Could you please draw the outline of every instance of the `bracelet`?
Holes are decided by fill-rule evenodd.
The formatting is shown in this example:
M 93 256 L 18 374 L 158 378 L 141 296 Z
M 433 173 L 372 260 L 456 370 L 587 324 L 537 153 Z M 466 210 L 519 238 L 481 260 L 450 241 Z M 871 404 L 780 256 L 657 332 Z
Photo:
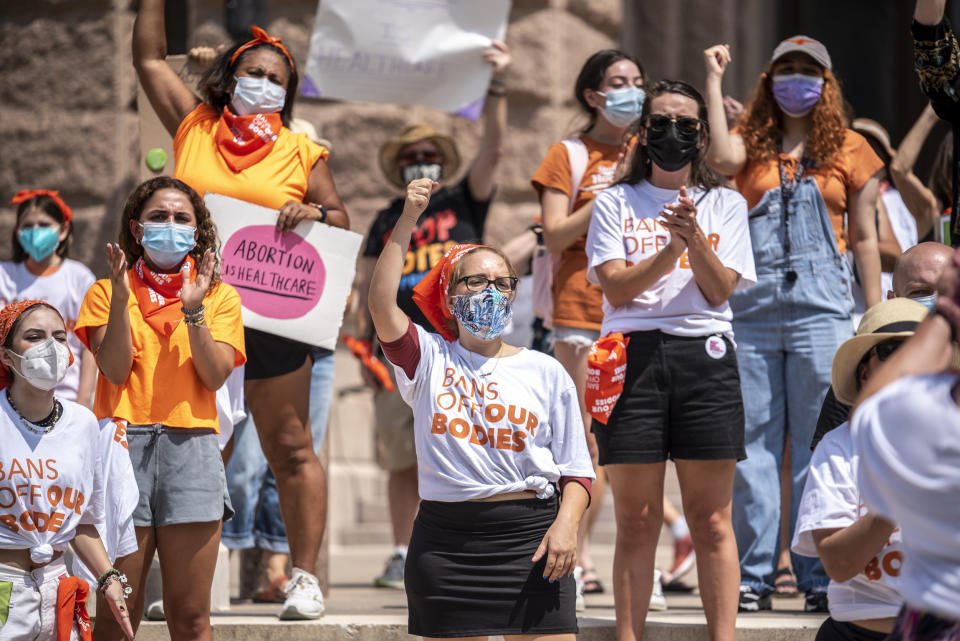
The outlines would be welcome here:
M 501 87 L 501 88 L 506 86 L 506 82 L 503 80 L 499 78 L 491 78 L 489 85 L 496 87 Z
M 308 205 L 315 208 L 320 210 L 321 216 L 318 222 L 325 223 L 326 219 L 327 219 L 328 213 L 326 209 L 323 205 L 315 203 L 308 203 Z
M 110 568 L 101 575 L 97 580 L 97 591 L 103 593 L 105 590 L 114 579 L 120 582 L 122 588 L 123 596 L 126 597 L 132 593 L 132 588 L 127 585 L 127 577 L 115 568 Z
M 181 310 L 185 316 L 194 316 L 200 314 L 202 314 L 205 308 L 202 303 L 196 308 L 192 309 L 188 309 L 184 307 L 181 307 Z
M 495 89 L 491 87 L 487 91 L 487 95 L 499 98 L 503 98 L 507 96 L 507 91 L 504 89 Z

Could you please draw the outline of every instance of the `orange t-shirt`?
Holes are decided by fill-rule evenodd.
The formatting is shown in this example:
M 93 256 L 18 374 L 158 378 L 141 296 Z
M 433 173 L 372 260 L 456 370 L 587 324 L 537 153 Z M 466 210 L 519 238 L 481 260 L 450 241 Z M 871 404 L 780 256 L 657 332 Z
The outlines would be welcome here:
M 121 418 L 132 424 L 162 424 L 170 427 L 219 429 L 214 392 L 204 386 L 194 368 L 186 325 L 182 321 L 169 337 L 157 333 L 146 322 L 139 308 L 137 297 L 131 293 L 128 303 L 134 356 L 131 371 L 123 386 L 112 385 L 101 373 L 98 377 L 93 412 L 99 418 Z M 240 298 L 235 289 L 226 283 L 220 283 L 203 298 L 206 322 L 214 340 L 228 344 L 235 349 L 234 367 L 246 362 Z M 81 307 L 75 333 L 89 350 L 91 333 L 108 322 L 112 287 L 109 279 L 100 279 L 88 290 Z
M 804 175 L 813 175 L 830 216 L 837 244 L 841 254 L 847 250 L 844 235 L 844 214 L 847 210 L 850 195 L 861 189 L 874 174 L 883 167 L 883 163 L 863 136 L 847 128 L 841 150 L 831 165 L 824 167 L 812 167 L 807 169 Z M 747 201 L 748 209 L 753 209 L 768 191 L 780 188 L 779 166 L 776 160 L 748 162 L 743 171 L 734 177 L 737 188 Z M 787 175 L 792 176 L 799 168 L 800 160 L 786 154 L 780 154 Z
M 598 286 L 588 282 L 586 276 L 588 262 L 585 250 L 586 234 L 562 252 L 554 283 L 554 308 L 553 321 L 555 326 L 600 330 L 603 318 L 602 305 L 602 289 Z M 621 148 L 617 145 L 604 144 L 582 134 L 581 138 L 588 152 L 588 161 L 582 180 L 575 193 L 574 211 L 594 198 L 599 192 L 612 184 Z M 571 163 L 564 143 L 554 143 L 550 147 L 544 160 L 530 181 L 541 197 L 545 187 L 556 189 L 570 196 L 573 191 L 571 183 Z
M 282 127 L 271 151 L 263 160 L 239 172 L 235 172 L 227 165 L 216 146 L 215 135 L 220 116 L 209 104 L 201 103 L 196 109 L 185 117 L 178 128 L 173 144 L 175 159 L 174 177 L 187 183 L 202 195 L 209 191 L 277 210 L 289 201 L 305 202 L 311 169 L 321 159 L 325 161 L 329 154 L 327 149 L 312 142 L 306 134 L 295 134 Z

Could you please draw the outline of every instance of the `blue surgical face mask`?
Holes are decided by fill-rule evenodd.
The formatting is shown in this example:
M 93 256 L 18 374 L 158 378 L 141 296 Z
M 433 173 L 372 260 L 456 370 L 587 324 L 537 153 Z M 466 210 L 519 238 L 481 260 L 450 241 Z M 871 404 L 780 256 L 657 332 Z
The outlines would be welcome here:
M 284 107 L 286 96 L 285 89 L 266 78 L 257 78 L 242 76 L 236 78 L 236 85 L 232 93 L 231 104 L 233 112 L 237 115 L 247 115 L 261 113 L 273 113 L 281 111 Z
M 791 74 L 785 75 L 773 76 L 772 89 L 775 100 L 783 112 L 789 116 L 797 118 L 807 115 L 814 107 L 821 98 L 824 81 L 823 77 L 801 74 Z
M 642 108 L 646 95 L 643 89 L 635 86 L 630 86 L 610 90 L 606 92 L 595 92 L 606 98 L 605 106 L 600 110 L 604 117 L 613 125 L 620 128 L 625 128 L 640 116 Z
M 181 263 L 189 252 L 196 244 L 195 238 L 196 228 L 191 226 L 169 222 L 162 223 L 139 223 L 144 231 L 140 242 L 147 257 L 153 265 L 162 270 L 172 269 Z
M 500 336 L 512 318 L 512 299 L 495 288 L 491 287 L 478 292 L 455 296 L 451 311 L 454 316 L 468 333 L 482 340 L 494 340 Z
M 21 229 L 18 233 L 18 240 L 20 244 L 27 253 L 34 261 L 41 262 L 51 255 L 55 250 L 59 244 L 59 229 L 47 226 L 37 226 Z
M 933 312 L 935 309 L 935 305 L 937 298 L 937 292 L 926 296 L 912 297 L 912 300 L 923 305 L 928 308 L 929 311 Z

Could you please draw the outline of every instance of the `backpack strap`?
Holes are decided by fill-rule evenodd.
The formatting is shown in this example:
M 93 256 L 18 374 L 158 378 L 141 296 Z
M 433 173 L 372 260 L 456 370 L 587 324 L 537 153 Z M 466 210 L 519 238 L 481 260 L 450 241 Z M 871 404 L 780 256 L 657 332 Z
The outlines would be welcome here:
M 587 166 L 589 159 L 589 154 L 583 141 L 579 138 L 570 138 L 562 141 L 567 150 L 569 160 L 571 168 L 571 192 L 569 200 L 568 215 L 574 211 L 574 207 Z

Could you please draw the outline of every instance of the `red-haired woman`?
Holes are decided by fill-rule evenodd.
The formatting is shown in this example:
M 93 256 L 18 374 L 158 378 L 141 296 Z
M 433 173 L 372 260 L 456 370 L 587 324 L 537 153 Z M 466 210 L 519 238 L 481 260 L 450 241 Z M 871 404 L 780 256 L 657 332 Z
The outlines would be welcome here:
M 854 276 L 844 255 L 849 244 L 868 308 L 881 300 L 880 265 L 876 227 L 877 174 L 883 164 L 862 136 L 845 127 L 842 96 L 827 50 L 819 41 L 797 35 L 778 44 L 734 131 L 727 130 L 721 85 L 723 73 L 731 58 L 728 45 L 718 45 L 706 50 L 707 99 L 711 138 L 708 162 L 725 175 L 733 176 L 750 209 L 749 224 L 758 281 L 752 289 L 730 298 L 746 419 L 746 459 L 737 466 L 732 513 L 741 562 L 741 611 L 769 610 L 779 542 L 780 496 L 768 488 L 777 487 L 786 439 L 791 441 L 792 494 L 790 526 L 792 531 L 811 455 L 809 445 L 821 404 L 829 386 L 832 360 L 839 345 L 853 333 L 851 282 Z M 793 555 L 793 565 L 809 611 L 826 611 L 827 576 L 817 561 Z

